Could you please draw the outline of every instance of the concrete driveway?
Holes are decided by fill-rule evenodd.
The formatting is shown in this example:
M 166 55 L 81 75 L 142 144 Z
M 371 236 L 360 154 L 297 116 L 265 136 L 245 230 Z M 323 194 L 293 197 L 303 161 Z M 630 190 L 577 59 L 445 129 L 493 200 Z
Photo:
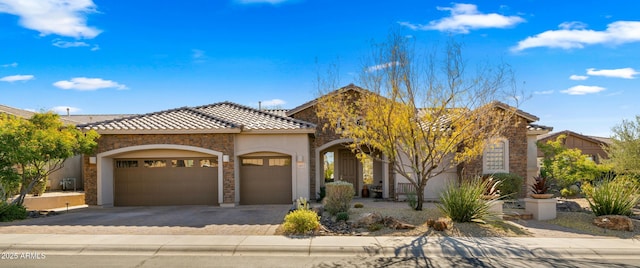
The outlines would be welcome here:
M 0 223 L 0 233 L 29 233 L 36 234 L 40 233 L 57 234 L 198 234 L 221 235 L 272 235 L 283 220 L 291 205 L 253 205 L 251 206 L 240 206 L 232 208 L 225 208 L 206 206 L 172 206 L 150 207 L 119 207 L 107 208 L 91 207 L 63 212 L 59 215 L 6 223 Z

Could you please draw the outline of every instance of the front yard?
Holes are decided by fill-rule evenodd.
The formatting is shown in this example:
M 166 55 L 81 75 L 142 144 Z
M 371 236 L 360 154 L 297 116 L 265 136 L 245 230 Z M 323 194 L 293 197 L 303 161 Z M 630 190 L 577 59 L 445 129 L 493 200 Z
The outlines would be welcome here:
M 588 203 L 583 199 L 570 199 L 578 204 L 585 210 L 581 212 L 557 212 L 557 219 L 544 221 L 518 219 L 514 220 L 503 220 L 496 217 L 488 220 L 486 224 L 474 223 L 453 223 L 452 227 L 444 231 L 437 231 L 427 225 L 427 219 L 437 219 L 443 216 L 434 203 L 425 203 L 423 211 L 416 211 L 412 209 L 404 202 L 379 201 L 374 199 L 354 199 L 349 212 L 349 223 L 340 222 L 326 229 L 329 215 L 325 212 L 323 222 L 325 226 L 317 235 L 345 235 L 368 236 L 418 236 L 422 235 L 433 236 L 502 237 L 556 237 L 561 236 L 566 237 L 589 236 L 629 238 L 640 239 L 640 220 L 636 217 L 640 215 L 640 210 L 636 206 L 633 232 L 608 230 L 597 227 L 591 223 L 595 217 L 589 210 Z M 378 230 L 372 230 L 365 228 L 350 228 L 349 225 L 368 213 L 378 213 L 384 217 L 391 217 L 416 226 L 415 229 L 399 230 L 383 227 Z M 523 209 L 508 208 L 504 211 L 519 212 L 524 213 Z M 363 208 L 353 208 L 355 203 L 363 203 Z

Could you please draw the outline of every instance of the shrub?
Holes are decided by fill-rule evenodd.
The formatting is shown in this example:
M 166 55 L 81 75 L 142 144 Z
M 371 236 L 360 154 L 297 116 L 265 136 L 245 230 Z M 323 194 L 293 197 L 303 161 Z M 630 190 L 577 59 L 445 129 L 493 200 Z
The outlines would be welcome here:
M 320 225 L 319 218 L 317 214 L 313 211 L 305 209 L 298 209 L 287 214 L 284 219 L 283 228 L 284 232 L 288 234 L 305 234 L 309 232 L 317 229 Z
M 489 215 L 490 201 L 481 200 L 485 190 L 488 186 L 489 181 L 483 181 L 478 178 L 463 180 L 460 185 L 450 184 L 441 195 L 440 199 L 441 203 L 437 205 L 441 212 L 450 218 L 455 222 L 483 222 L 482 219 Z
M 407 204 L 408 204 L 410 208 L 415 209 L 417 205 L 417 195 L 415 191 L 411 191 L 407 193 Z
M 348 212 L 338 212 L 336 215 L 336 221 L 347 221 L 349 219 L 349 215 Z
M 1 202 L 3 203 L 0 203 L 0 221 L 2 222 L 25 219 L 27 216 L 27 212 L 26 208 L 20 205 L 10 204 L 5 202 Z
M 380 230 L 384 227 L 384 225 L 380 223 L 372 223 L 374 224 L 370 224 L 367 228 L 370 232 L 372 232 Z
M 500 191 L 500 195 L 505 198 L 512 199 L 518 199 L 519 195 L 522 188 L 523 182 L 524 179 L 520 176 L 516 174 L 508 173 L 497 173 L 492 176 L 495 180 L 501 182 L 497 186 L 498 190 Z
M 580 192 L 580 188 L 576 185 L 572 185 L 567 188 L 564 188 L 560 190 L 560 195 L 565 198 L 577 196 Z
M 587 200 L 592 210 L 596 216 L 609 215 L 622 215 L 629 216 L 633 214 L 633 207 L 640 201 L 640 197 L 638 194 L 640 191 L 640 187 L 636 186 L 632 186 L 623 180 L 615 180 L 605 179 L 600 183 L 593 186 L 584 187 L 585 194 L 587 195 Z
M 364 206 L 364 204 L 357 202 L 359 203 L 356 203 L 354 204 L 354 208 L 363 208 Z
M 322 202 L 326 195 L 326 188 L 325 186 L 321 186 L 320 188 L 320 192 L 318 192 L 318 197 L 317 201 L 320 202 Z
M 335 181 L 337 182 L 327 183 L 326 186 L 326 196 L 324 199 L 324 204 L 325 210 L 331 214 L 331 215 L 335 215 L 339 212 L 348 212 L 351 201 L 355 193 L 354 189 L 352 184 L 347 182 L 341 181 Z

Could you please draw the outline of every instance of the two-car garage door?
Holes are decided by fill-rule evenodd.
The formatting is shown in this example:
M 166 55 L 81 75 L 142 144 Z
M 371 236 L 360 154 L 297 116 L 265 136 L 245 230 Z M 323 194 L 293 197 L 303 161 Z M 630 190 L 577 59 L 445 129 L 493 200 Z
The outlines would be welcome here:
M 218 205 L 218 165 L 217 158 L 155 158 L 133 159 L 114 159 L 114 206 L 151 206 L 174 205 Z

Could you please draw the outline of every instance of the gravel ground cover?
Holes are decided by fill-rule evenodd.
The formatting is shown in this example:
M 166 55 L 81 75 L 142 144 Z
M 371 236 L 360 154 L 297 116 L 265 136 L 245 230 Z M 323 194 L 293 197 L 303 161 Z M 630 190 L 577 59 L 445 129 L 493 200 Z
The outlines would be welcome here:
M 367 213 L 379 213 L 384 217 L 391 217 L 416 226 L 413 230 L 397 230 L 386 228 L 374 231 L 363 228 L 355 229 L 350 229 L 346 232 L 341 232 L 340 228 L 347 228 L 345 223 L 335 226 L 331 226 L 328 231 L 319 233 L 323 235 L 361 235 L 384 236 L 417 236 L 421 235 L 436 236 L 479 237 L 512 237 L 516 236 L 533 237 L 614 237 L 640 239 L 640 220 L 634 219 L 634 232 L 607 230 L 600 228 L 592 224 L 595 217 L 590 211 L 588 203 L 585 199 L 572 199 L 568 200 L 578 203 L 584 210 L 583 212 L 557 212 L 557 218 L 549 221 L 523 220 L 514 220 L 508 221 L 495 218 L 489 219 L 486 224 L 472 223 L 454 223 L 450 229 L 442 232 L 435 231 L 428 227 L 426 223 L 427 219 L 437 219 L 444 216 L 437 207 L 435 203 L 425 203 L 423 211 L 416 211 L 412 209 L 404 202 L 379 201 L 374 199 L 354 199 L 349 214 L 350 221 L 355 221 Z M 362 203 L 364 208 L 353 208 L 354 203 Z M 324 214 L 323 224 L 327 222 L 329 215 Z M 636 215 L 640 215 L 640 209 L 636 208 Z M 525 209 L 520 209 L 522 214 Z M 339 231 L 335 232 L 336 227 Z

